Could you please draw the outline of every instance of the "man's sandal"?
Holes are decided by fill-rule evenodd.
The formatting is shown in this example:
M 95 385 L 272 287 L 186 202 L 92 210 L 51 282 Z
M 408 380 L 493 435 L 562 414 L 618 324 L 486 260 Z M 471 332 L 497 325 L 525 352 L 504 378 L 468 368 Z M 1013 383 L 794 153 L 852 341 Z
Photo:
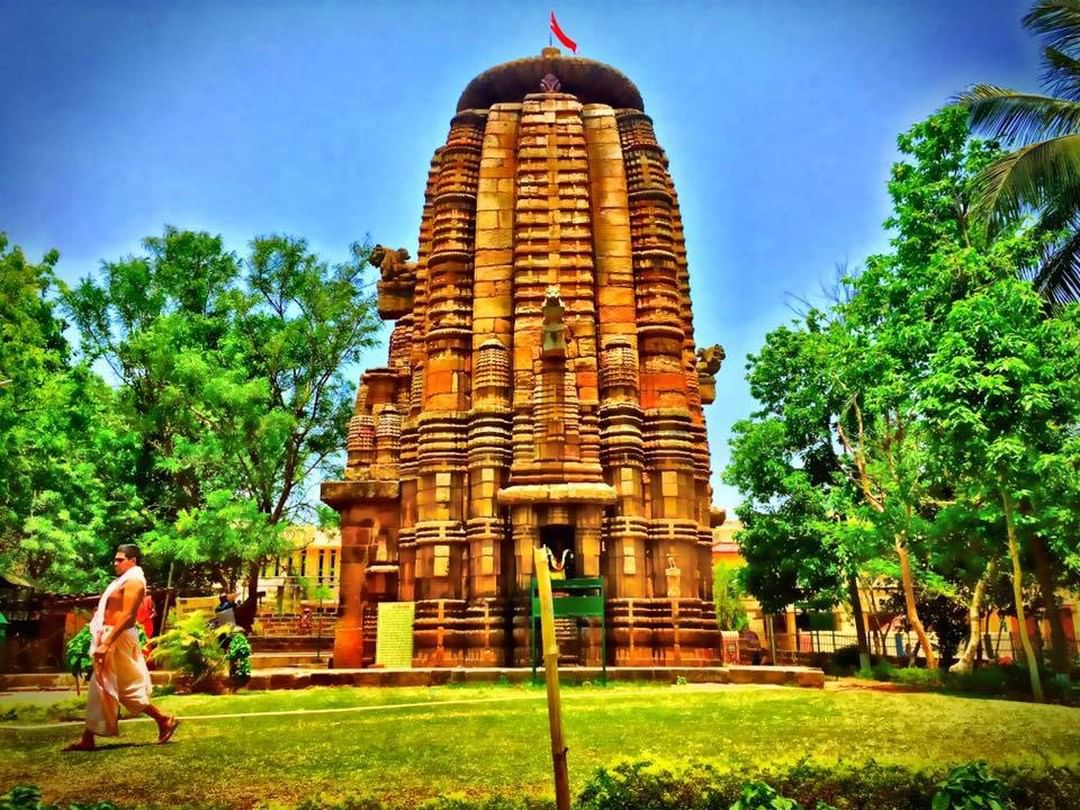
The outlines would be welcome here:
M 171 738 L 180 724 L 180 720 L 172 716 L 166 724 L 164 728 L 159 730 L 158 744 L 166 744 Z

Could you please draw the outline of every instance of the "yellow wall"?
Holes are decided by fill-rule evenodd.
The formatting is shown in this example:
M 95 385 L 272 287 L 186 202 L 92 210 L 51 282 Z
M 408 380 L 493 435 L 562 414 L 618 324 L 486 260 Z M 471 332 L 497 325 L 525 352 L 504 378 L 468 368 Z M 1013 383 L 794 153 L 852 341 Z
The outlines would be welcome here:
M 304 596 L 299 587 L 301 578 L 306 580 L 312 588 L 323 584 L 330 588 L 330 595 L 325 598 L 328 603 L 335 603 L 338 598 L 338 586 L 341 569 L 341 543 L 339 530 L 321 530 L 311 526 L 295 526 L 286 530 L 286 536 L 290 541 L 293 548 L 291 555 L 266 563 L 261 572 L 258 588 L 266 593 L 263 604 L 263 609 L 272 609 L 277 605 L 287 612 L 293 612 L 297 602 Z

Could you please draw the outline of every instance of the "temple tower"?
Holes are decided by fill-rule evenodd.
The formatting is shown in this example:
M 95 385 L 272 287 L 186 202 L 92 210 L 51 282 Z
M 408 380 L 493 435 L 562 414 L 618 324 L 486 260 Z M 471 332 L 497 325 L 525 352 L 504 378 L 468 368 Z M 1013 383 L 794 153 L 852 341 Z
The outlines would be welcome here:
M 380 268 L 379 312 L 393 322 L 387 367 L 362 374 L 348 434 L 345 480 L 324 482 L 321 497 L 342 514 L 342 609 L 335 640 L 335 667 L 369 665 L 374 659 L 376 606 L 381 601 L 414 601 L 414 663 L 418 666 L 492 666 L 528 664 L 528 595 L 535 547 L 546 544 L 574 577 L 603 577 L 608 598 L 609 665 L 685 665 L 713 663 L 719 656 L 711 597 L 710 464 L 702 406 L 713 401 L 723 349 L 695 347 L 688 264 L 679 206 L 667 161 L 635 85 L 612 67 L 545 48 L 541 55 L 493 67 L 470 82 L 459 100 L 446 141 L 433 155 L 425 194 L 416 262 L 404 251 L 377 247 L 371 262 Z M 586 663 L 599 664 L 596 638 L 586 645 Z

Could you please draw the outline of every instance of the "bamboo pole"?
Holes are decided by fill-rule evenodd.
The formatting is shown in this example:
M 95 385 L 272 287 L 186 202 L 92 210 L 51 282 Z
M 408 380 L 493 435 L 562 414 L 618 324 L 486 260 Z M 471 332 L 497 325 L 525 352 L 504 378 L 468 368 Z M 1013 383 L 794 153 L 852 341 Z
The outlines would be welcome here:
M 553 602 L 550 575 L 543 549 L 537 547 L 534 551 L 534 569 L 536 573 L 541 610 L 542 642 L 552 756 L 557 810 L 570 810 L 570 793 L 567 764 L 567 750 L 563 739 L 560 692 L 558 669 L 558 647 L 555 632 Z
M 168 618 L 169 599 L 172 583 L 175 561 L 170 561 L 170 564 L 168 573 L 165 598 L 163 602 L 162 616 L 159 625 L 159 636 L 164 634 Z

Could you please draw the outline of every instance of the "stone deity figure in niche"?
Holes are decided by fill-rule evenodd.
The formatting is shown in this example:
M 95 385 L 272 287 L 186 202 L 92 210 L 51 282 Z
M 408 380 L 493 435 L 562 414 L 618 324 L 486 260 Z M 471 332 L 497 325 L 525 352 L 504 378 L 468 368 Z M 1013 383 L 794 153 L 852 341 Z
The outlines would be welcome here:
M 681 570 L 678 566 L 673 554 L 669 552 L 667 555 L 667 562 L 665 571 L 667 584 L 667 596 L 670 598 L 679 598 L 681 595 Z
M 542 352 L 545 357 L 566 357 L 566 326 L 563 321 L 564 306 L 560 296 L 558 286 L 552 285 L 547 288 L 542 310 L 543 316 L 543 327 Z

